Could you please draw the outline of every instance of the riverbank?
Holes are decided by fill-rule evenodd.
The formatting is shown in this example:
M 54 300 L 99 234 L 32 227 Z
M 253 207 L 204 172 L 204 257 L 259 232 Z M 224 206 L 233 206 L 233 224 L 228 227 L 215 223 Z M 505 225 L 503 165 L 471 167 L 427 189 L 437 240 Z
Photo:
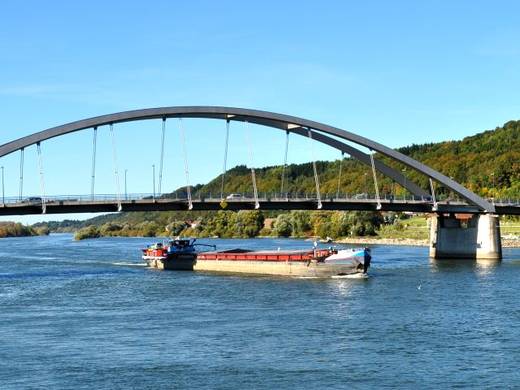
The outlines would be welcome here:
M 366 237 L 357 237 L 353 238 L 348 238 L 340 239 L 333 242 L 344 244 L 365 245 L 386 245 L 409 246 L 428 246 L 429 244 L 428 240 L 422 239 L 396 238 L 388 238 Z M 508 248 L 520 248 L 520 239 L 510 239 L 502 238 L 502 246 Z
M 42 235 L 49 235 L 49 229 L 43 227 L 39 228 L 35 228 L 18 223 L 12 222 L 0 222 L 0 238 L 15 237 L 22 237 Z
M 349 237 L 339 238 L 332 241 L 335 243 L 341 244 L 360 245 L 362 246 L 369 245 L 411 246 L 426 247 L 430 244 L 428 238 L 424 238 L 425 234 L 421 232 L 421 238 L 413 238 L 403 237 L 408 231 L 399 231 L 399 237 L 388 237 L 389 233 L 387 230 L 385 233 L 386 237 L 377 236 L 367 236 Z M 74 235 L 75 240 L 79 240 L 111 236 L 120 236 L 117 234 L 105 234 L 94 226 L 90 226 L 79 230 Z M 502 246 L 508 248 L 520 248 L 520 239 L 516 238 L 512 238 L 508 235 L 502 237 Z M 301 236 L 292 238 L 298 238 L 310 241 L 324 242 L 320 237 L 312 236 Z M 123 235 L 127 237 L 142 237 L 144 235 L 134 234 L 132 235 Z M 164 238 L 169 236 L 166 234 L 153 236 L 153 237 Z M 198 238 L 219 238 L 215 236 L 209 236 L 207 237 L 198 235 Z M 277 238 L 273 236 L 258 236 L 255 238 Z M 409 233 L 412 237 L 417 235 L 416 230 Z
M 412 246 L 428 246 L 428 240 L 422 239 L 400 238 L 388 238 L 366 237 L 354 237 L 350 238 L 345 238 L 334 241 L 334 242 L 344 244 L 367 245 L 389 245 Z

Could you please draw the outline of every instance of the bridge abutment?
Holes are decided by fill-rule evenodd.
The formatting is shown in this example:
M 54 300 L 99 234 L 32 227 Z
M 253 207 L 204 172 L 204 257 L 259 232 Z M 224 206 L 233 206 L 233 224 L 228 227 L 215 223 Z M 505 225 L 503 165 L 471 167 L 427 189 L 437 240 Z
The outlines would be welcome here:
M 502 259 L 502 249 L 500 233 L 500 225 L 498 216 L 490 214 L 457 215 L 457 214 L 440 215 L 436 214 L 430 218 L 430 236 L 429 243 L 430 245 L 429 254 L 431 258 L 440 259 L 475 259 L 498 260 Z

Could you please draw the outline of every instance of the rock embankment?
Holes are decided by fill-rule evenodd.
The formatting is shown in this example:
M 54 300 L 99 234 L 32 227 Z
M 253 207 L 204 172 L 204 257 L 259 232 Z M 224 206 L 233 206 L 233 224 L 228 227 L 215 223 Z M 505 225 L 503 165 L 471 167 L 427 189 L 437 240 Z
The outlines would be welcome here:
M 361 245 L 391 245 L 414 246 L 428 246 L 429 244 L 428 240 L 414 239 L 386 238 L 376 238 L 372 237 L 368 238 L 364 237 L 358 237 L 354 238 L 347 238 L 335 241 L 339 243 Z M 502 246 L 512 248 L 520 248 L 520 239 L 508 239 L 502 238 Z
M 502 238 L 502 246 L 505 247 L 516 248 L 520 248 L 520 239 L 506 239 Z
M 336 241 L 339 243 L 351 244 L 362 245 L 368 244 L 369 245 L 392 245 L 415 246 L 428 246 L 428 240 L 416 239 L 385 238 L 379 238 L 369 237 L 371 238 L 363 237 L 358 237 L 354 238 L 346 238 Z

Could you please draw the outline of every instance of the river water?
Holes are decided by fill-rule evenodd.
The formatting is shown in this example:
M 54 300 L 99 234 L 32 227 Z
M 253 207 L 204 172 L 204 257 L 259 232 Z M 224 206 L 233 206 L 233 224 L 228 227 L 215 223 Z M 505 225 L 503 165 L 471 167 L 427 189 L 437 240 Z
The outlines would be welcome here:
M 44 237 L 0 239 L 0 385 L 1 389 L 22 388 L 78 389 L 153 388 L 273 389 L 362 388 L 422 388 L 461 387 L 510 388 L 520 386 L 520 250 L 506 249 L 502 264 L 492 266 L 466 261 L 430 262 L 426 248 L 374 246 L 371 278 L 315 280 L 151 270 L 141 266 L 139 249 L 152 240 L 143 238 L 107 238 L 75 242 L 69 234 Z M 202 240 L 222 248 L 241 247 L 258 248 L 308 248 L 310 243 L 300 240 L 255 239 L 251 240 Z

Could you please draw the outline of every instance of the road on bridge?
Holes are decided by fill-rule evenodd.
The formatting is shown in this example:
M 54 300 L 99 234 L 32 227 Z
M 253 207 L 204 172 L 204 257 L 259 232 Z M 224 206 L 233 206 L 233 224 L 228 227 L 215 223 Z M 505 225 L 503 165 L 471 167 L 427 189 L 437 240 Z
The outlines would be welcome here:
M 195 211 L 242 210 L 308 210 L 383 211 L 429 213 L 479 213 L 483 212 L 478 207 L 459 201 L 445 201 L 434 204 L 431 199 L 379 199 L 331 198 L 318 199 L 314 198 L 246 198 L 222 200 L 218 198 L 179 199 L 162 197 L 128 195 L 118 200 L 116 196 L 103 196 L 102 199 L 97 198 L 91 199 L 87 196 L 59 198 L 47 198 L 31 197 L 21 201 L 11 199 L 7 202 L 0 204 L 0 215 L 54 214 L 71 213 L 155 211 L 186 211 L 191 209 Z M 520 215 L 520 202 L 503 202 L 495 204 L 497 214 Z

